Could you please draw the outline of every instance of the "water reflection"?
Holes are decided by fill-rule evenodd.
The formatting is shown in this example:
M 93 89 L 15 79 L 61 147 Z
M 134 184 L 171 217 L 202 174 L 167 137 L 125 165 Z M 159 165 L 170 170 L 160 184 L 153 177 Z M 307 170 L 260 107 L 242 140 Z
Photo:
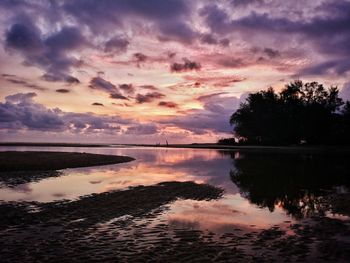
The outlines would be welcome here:
M 219 186 L 223 188 L 229 193 L 238 193 L 238 190 L 230 180 L 228 173 L 232 164 L 227 156 L 223 156 L 217 152 L 212 150 L 207 150 L 175 149 L 126 147 L 116 148 L 81 148 L 59 147 L 4 147 L 0 150 L 70 151 L 132 156 L 137 160 L 127 163 L 95 167 L 68 169 L 63 170 L 63 176 L 44 179 L 39 181 L 26 184 L 25 188 L 31 190 L 26 192 L 18 190 L 25 185 L 21 185 L 15 188 L 4 187 L 0 188 L 0 200 L 11 201 L 21 201 L 19 200 L 48 202 L 50 201 L 64 199 L 74 199 L 86 194 L 97 193 L 119 189 L 125 189 L 131 186 L 142 185 L 150 185 L 166 181 L 194 181 L 198 183 L 207 183 Z
M 69 169 L 63 170 L 63 176 L 53 177 L 30 183 L 19 185 L 14 188 L 4 187 L 0 188 L 0 200 L 15 201 L 19 200 L 49 202 L 54 200 L 73 199 L 85 195 L 119 189 L 122 190 L 135 185 L 150 185 L 167 181 L 194 181 L 198 183 L 206 183 L 220 187 L 226 191 L 222 199 L 213 201 L 203 201 L 179 200 L 169 205 L 167 213 L 163 214 L 159 220 L 165 220 L 174 226 L 214 231 L 222 233 L 233 231 L 237 225 L 249 228 L 263 228 L 300 218 L 318 213 L 325 213 L 324 207 L 317 200 L 329 190 L 346 191 L 349 185 L 350 167 L 349 156 L 308 154 L 285 154 L 259 153 L 236 151 L 222 151 L 199 149 L 175 149 L 130 147 L 108 148 L 33 147 L 2 147 L 1 150 L 71 151 L 131 156 L 137 159 L 133 162 L 106 166 Z
M 320 201 L 320 198 L 331 191 L 346 191 L 350 183 L 350 155 L 322 154 L 291 154 L 251 153 L 247 152 L 238 156 L 234 153 L 221 152 L 230 156 L 233 160 L 233 168 L 230 173 L 233 183 L 237 185 L 242 196 L 260 207 L 267 208 L 272 212 L 278 207 L 282 207 L 287 213 L 292 215 L 297 218 L 301 218 L 311 216 L 317 214 L 324 214 L 326 209 Z

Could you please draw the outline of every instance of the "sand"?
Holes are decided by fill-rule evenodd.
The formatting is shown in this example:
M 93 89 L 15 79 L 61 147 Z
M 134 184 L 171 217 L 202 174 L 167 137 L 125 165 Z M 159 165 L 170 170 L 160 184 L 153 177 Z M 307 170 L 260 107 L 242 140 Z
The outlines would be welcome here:
M 42 204 L 38 203 L 8 203 L 0 205 L 0 213 L 5 216 L 0 217 L 0 253 L 2 262 L 167 262 L 346 262 L 350 257 L 350 221 L 320 217 L 311 218 L 295 223 L 286 222 L 267 229 L 259 229 L 251 230 L 237 226 L 229 233 L 220 234 L 188 228 L 177 228 L 166 221 L 157 221 L 158 216 L 166 211 L 169 204 L 179 198 L 185 199 L 206 200 L 220 198 L 223 190 L 207 185 L 202 185 L 191 182 L 168 182 L 151 186 L 140 186 L 125 190 L 87 196 L 75 201 Z

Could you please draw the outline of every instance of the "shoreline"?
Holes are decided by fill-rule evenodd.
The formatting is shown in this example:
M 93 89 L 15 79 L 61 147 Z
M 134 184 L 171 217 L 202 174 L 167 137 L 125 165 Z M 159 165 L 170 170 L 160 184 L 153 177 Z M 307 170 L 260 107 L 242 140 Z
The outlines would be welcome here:
M 107 144 L 103 143 L 100 144 L 96 143 L 88 144 L 90 143 L 49 143 L 45 142 L 41 143 L 33 142 L 0 142 L 0 146 L 11 146 L 38 147 L 89 147 L 100 148 L 107 147 L 105 148 L 126 147 L 141 147 L 164 148 L 192 149 L 202 149 L 225 150 L 237 150 L 252 151 L 275 152 L 301 152 L 330 153 L 350 153 L 350 146 L 332 145 L 326 145 L 294 146 L 283 146 L 241 145 L 221 145 L 213 143 L 203 143 L 181 144 L 158 145 L 152 144 L 116 144 L 111 143 Z

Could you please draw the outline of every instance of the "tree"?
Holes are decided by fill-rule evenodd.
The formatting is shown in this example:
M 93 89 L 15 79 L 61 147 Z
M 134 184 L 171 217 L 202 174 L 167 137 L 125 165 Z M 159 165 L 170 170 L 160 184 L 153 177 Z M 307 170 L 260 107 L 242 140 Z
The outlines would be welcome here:
M 237 136 L 246 138 L 249 143 L 262 144 L 297 144 L 304 139 L 309 143 L 331 143 L 335 141 L 335 127 L 338 125 L 339 111 L 343 103 L 342 99 L 337 96 L 339 92 L 337 87 L 331 87 L 327 89 L 321 84 L 316 82 L 304 83 L 301 81 L 296 81 L 289 84 L 278 94 L 271 87 L 267 90 L 249 94 L 248 98 L 230 118 L 230 122 L 234 127 L 234 131 Z

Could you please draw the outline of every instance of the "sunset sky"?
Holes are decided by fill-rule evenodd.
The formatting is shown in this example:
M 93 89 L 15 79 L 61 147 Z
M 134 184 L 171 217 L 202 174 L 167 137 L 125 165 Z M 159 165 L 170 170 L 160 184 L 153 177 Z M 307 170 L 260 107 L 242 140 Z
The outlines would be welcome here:
M 337 85 L 343 98 L 350 100 L 350 1 L 332 0 L 317 1 L 241 0 L 214 1 L 188 0 L 74 0 L 68 1 L 0 0 L 0 141 L 7 141 L 149 143 L 164 143 L 166 139 L 171 143 L 214 142 L 219 138 L 230 136 L 232 129 L 228 123 L 229 117 L 249 93 L 270 87 L 280 90 L 287 83 L 296 79 L 323 82 L 326 86 Z

